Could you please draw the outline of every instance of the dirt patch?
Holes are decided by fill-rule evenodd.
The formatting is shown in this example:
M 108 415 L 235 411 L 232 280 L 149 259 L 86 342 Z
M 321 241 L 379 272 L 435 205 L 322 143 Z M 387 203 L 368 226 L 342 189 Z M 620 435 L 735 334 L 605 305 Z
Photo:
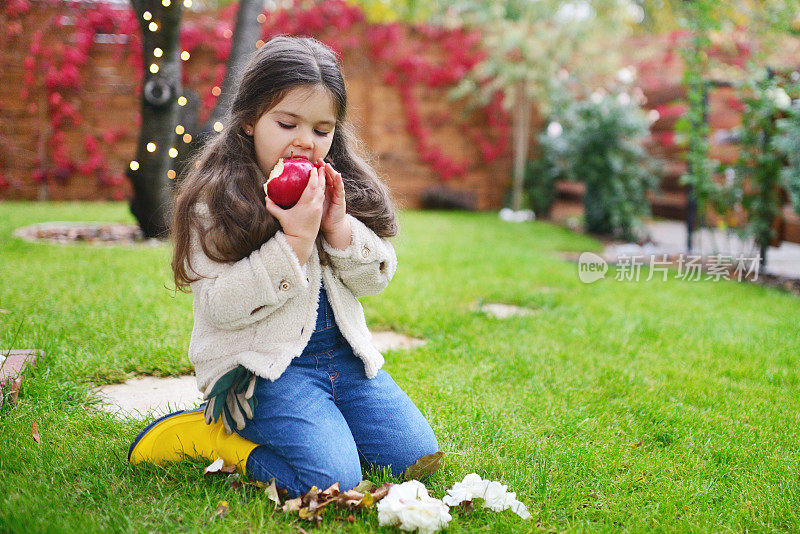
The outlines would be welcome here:
M 413 338 L 391 331 L 373 332 L 372 342 L 380 352 L 391 350 L 398 350 L 415 348 L 425 344 L 424 340 Z
M 103 246 L 131 246 L 136 245 L 159 246 L 167 242 L 157 239 L 146 239 L 140 228 L 136 225 L 117 223 L 56 222 L 46 222 L 15 229 L 13 235 L 29 242 L 46 242 L 63 245 L 67 245 L 75 243 L 86 243 Z
M 476 311 L 502 319 L 514 316 L 528 316 L 536 314 L 537 310 L 513 305 L 498 303 L 478 303 L 475 307 Z

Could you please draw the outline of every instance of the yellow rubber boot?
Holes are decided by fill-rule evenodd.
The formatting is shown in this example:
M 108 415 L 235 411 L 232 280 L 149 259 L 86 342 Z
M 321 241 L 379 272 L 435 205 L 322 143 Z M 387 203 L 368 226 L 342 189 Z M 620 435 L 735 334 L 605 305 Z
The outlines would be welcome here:
M 175 412 L 158 419 L 140 432 L 129 449 L 129 461 L 133 464 L 148 462 L 159 465 L 180 460 L 186 456 L 196 459 L 212 462 L 221 457 L 225 465 L 235 465 L 240 473 L 245 474 L 247 458 L 258 445 L 235 434 L 227 434 L 221 419 L 210 425 L 206 424 L 204 417 L 204 405 L 194 410 Z

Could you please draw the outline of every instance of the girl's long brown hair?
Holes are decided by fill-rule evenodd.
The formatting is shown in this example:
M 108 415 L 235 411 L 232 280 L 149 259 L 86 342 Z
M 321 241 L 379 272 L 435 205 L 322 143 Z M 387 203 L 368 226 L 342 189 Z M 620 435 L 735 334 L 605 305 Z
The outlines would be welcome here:
M 331 147 L 325 159 L 343 176 L 347 211 L 383 238 L 397 235 L 398 226 L 389 190 L 362 154 L 361 146 L 346 118 L 347 100 L 344 79 L 333 51 L 316 39 L 280 36 L 272 39 L 255 52 L 243 69 L 231 109 L 222 121 L 223 130 L 200 148 L 186 167 L 187 171 L 175 189 L 171 238 L 174 243 L 172 266 L 176 288 L 188 293 L 189 284 L 200 279 L 190 277 L 186 269 L 192 267 L 189 255 L 191 230 L 195 228 L 205 255 L 216 262 L 234 262 L 246 257 L 274 235 L 280 228 L 279 222 L 266 210 L 263 184 L 267 179 L 258 166 L 252 137 L 245 134 L 242 125 L 247 122 L 255 123 L 261 115 L 279 103 L 289 91 L 297 87 L 324 86 L 334 100 L 336 124 Z M 206 203 L 209 212 L 202 224 L 194 208 L 198 202 Z M 327 256 L 319 245 L 320 261 L 328 263 Z

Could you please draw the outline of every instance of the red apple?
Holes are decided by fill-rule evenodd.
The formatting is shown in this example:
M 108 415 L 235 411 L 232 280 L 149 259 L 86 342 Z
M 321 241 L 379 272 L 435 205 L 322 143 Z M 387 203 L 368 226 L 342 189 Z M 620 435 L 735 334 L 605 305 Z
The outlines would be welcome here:
M 264 185 L 265 192 L 269 198 L 279 206 L 285 209 L 291 208 L 298 202 L 309 180 L 311 169 L 316 166 L 307 159 L 300 157 L 280 158 L 271 172 L 267 181 Z

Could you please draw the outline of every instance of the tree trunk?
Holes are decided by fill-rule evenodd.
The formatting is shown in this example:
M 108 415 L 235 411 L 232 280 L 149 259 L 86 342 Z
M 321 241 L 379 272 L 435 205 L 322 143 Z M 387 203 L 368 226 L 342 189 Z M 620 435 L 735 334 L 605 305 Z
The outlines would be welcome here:
M 512 180 L 512 209 L 516 211 L 523 209 L 522 202 L 525 167 L 528 156 L 530 133 L 531 100 L 527 93 L 526 80 L 522 80 L 517 83 L 515 94 L 515 108 L 512 112 L 513 122 L 514 150 L 514 162 Z
M 145 237 L 166 237 L 170 229 L 171 211 L 171 182 L 167 173 L 174 166 L 170 151 L 175 145 L 175 130 L 179 113 L 177 99 L 182 93 L 179 33 L 183 2 L 176 0 L 165 8 L 160 0 L 131 0 L 134 9 L 137 14 L 143 37 L 142 41 L 145 75 L 143 82 L 141 105 L 141 128 L 134 161 L 138 163 L 138 168 L 128 169 L 127 175 L 133 186 L 134 196 L 130 204 L 132 214 L 136 217 Z M 154 21 L 158 26 L 157 31 L 151 31 L 149 27 Z M 163 52 L 159 58 L 153 55 L 157 47 Z M 158 65 L 158 72 L 152 73 L 150 65 Z M 151 14 L 150 20 L 143 19 L 145 11 Z
M 224 117 L 230 109 L 236 90 L 237 76 L 248 56 L 257 49 L 256 44 L 261 34 L 262 26 L 256 18 L 262 13 L 264 6 L 263 0 L 241 0 L 237 14 L 237 18 L 232 39 L 231 49 L 226 66 L 226 72 L 220 95 L 211 114 L 205 124 L 201 129 L 201 139 L 213 131 L 213 125 Z
M 250 53 L 256 49 L 256 42 L 261 37 L 262 26 L 257 19 L 263 8 L 263 0 L 241 0 L 221 94 L 207 121 L 202 126 L 198 122 L 200 107 L 199 97 L 191 90 L 184 91 L 181 83 L 182 71 L 179 41 L 182 0 L 171 0 L 170 6 L 164 7 L 161 0 L 131 0 L 139 21 L 142 33 L 145 76 L 142 100 L 142 122 L 135 160 L 138 164 L 138 170 L 129 170 L 127 174 L 134 188 L 134 197 L 129 205 L 146 237 L 165 237 L 170 231 L 173 187 L 175 182 L 168 177 L 168 172 L 173 169 L 178 177 L 192 154 L 214 130 L 212 125 L 224 117 L 230 108 L 236 88 L 237 75 Z M 176 127 L 180 123 L 185 133 L 192 137 L 188 144 L 181 135 L 176 137 Z M 155 22 L 160 26 L 156 32 L 149 31 L 149 22 Z M 163 55 L 157 59 L 153 54 L 154 48 L 161 48 Z M 188 100 L 184 106 L 178 106 L 177 98 L 183 96 Z M 153 62 L 160 67 L 157 73 L 150 73 L 150 66 Z M 177 148 L 177 155 L 174 159 L 168 154 L 172 147 Z M 152 153 L 147 150 L 148 143 L 154 143 L 156 147 Z M 143 20 L 145 10 L 152 15 L 151 20 Z

